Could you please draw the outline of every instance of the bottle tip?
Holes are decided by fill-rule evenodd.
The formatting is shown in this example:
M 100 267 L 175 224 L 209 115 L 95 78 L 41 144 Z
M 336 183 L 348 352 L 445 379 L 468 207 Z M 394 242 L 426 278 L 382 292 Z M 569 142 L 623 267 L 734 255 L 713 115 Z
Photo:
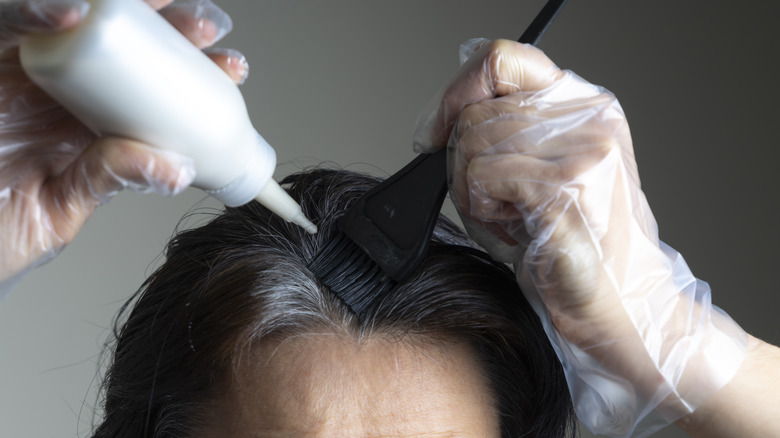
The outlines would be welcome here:
M 311 234 L 317 234 L 317 227 L 304 215 L 299 204 L 283 189 L 279 185 L 275 180 L 270 179 L 262 190 L 256 195 L 255 199 L 270 210 L 286 220 L 299 226 Z
M 307 232 L 310 234 L 317 234 L 317 226 L 313 223 L 301 212 L 293 218 L 290 221 L 300 226 Z

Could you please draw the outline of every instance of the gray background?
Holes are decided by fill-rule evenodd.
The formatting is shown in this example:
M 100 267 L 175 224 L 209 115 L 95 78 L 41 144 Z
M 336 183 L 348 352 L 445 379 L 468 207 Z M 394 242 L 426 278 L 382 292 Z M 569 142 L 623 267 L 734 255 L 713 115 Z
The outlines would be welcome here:
M 780 344 L 780 329 L 775 314 L 780 301 L 776 279 L 779 236 L 776 226 L 778 142 L 777 32 L 780 3 L 775 1 L 595 1 L 571 0 L 540 46 L 560 65 L 617 93 L 630 121 L 643 185 L 659 224 L 662 239 L 683 253 L 695 274 L 712 285 L 715 303 L 728 311 L 748 331 L 768 341 Z M 280 164 L 277 177 L 324 161 L 381 174 L 394 171 L 411 158 L 410 134 L 417 114 L 456 68 L 458 43 L 470 37 L 517 38 L 543 2 L 534 0 L 427 1 L 273 1 L 223 0 L 219 3 L 234 17 L 235 29 L 222 45 L 241 49 L 253 64 L 249 82 L 242 87 L 255 125 L 277 150 Z M 32 273 L 0 307 L 0 437 L 85 437 L 92 425 L 101 352 L 117 309 L 160 261 L 162 248 L 181 218 L 192 209 L 218 206 L 197 190 L 189 190 L 174 200 L 124 193 L 96 212 L 79 237 L 54 261 Z M 673 426 L 655 436 L 682 436 Z

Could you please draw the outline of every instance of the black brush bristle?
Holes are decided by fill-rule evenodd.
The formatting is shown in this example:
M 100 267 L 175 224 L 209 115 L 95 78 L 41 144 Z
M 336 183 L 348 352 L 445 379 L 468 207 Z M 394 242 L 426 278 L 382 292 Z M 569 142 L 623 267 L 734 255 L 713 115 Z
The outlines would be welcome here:
M 316 277 L 332 292 L 356 315 L 361 319 L 372 303 L 395 287 L 397 282 L 389 276 L 372 260 L 368 254 L 343 232 L 339 232 L 315 257 L 309 264 L 309 268 Z

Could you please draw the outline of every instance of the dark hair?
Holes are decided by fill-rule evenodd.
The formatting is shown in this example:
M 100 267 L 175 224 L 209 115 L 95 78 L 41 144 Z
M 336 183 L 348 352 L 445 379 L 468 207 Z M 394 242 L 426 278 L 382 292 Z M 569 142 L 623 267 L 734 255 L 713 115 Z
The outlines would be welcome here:
M 133 307 L 123 326 L 117 330 L 113 360 L 104 382 L 104 420 L 95 430 L 94 437 L 182 437 L 198 430 L 210 400 L 214 399 L 235 358 L 256 343 L 312 331 L 337 329 L 360 337 L 378 333 L 402 339 L 408 335 L 467 342 L 476 353 L 497 400 L 503 437 L 560 437 L 575 433 L 573 410 L 562 369 L 539 320 L 519 290 L 512 271 L 471 246 L 466 236 L 444 216 L 440 219 L 425 261 L 411 277 L 374 304 L 364 318 L 357 318 L 311 274 L 306 265 L 336 233 L 336 222 L 351 202 L 378 182 L 375 178 L 344 171 L 318 169 L 293 175 L 281 182 L 320 229 L 316 235 L 308 235 L 300 228 L 285 222 L 255 202 L 239 208 L 228 208 L 206 225 L 179 233 L 168 245 L 166 262 L 148 278 L 133 300 L 127 302 L 120 315 Z

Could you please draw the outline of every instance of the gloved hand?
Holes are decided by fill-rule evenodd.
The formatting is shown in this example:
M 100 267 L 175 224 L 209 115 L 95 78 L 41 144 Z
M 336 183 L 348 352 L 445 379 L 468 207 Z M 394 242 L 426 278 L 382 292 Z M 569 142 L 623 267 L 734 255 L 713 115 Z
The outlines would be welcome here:
M 0 139 L 0 279 L 0 300 L 4 297 L 24 273 L 54 257 L 77 233 L 96 207 L 106 202 L 124 187 L 171 196 L 185 189 L 195 177 L 193 160 L 168 151 L 161 151 L 141 143 L 121 138 L 97 138 L 83 125 L 30 81 L 20 67 L 17 46 L 20 37 L 26 34 L 58 32 L 77 25 L 87 12 L 90 5 L 80 0 L 27 0 L 0 3 Z M 148 0 L 161 13 L 199 48 L 209 47 L 231 29 L 230 17 L 208 0 L 197 0 L 169 6 L 170 0 Z M 248 70 L 244 57 L 234 50 L 213 49 L 206 52 L 237 83 L 242 82 Z
M 470 235 L 498 260 L 514 263 L 521 288 L 539 315 L 563 365 L 579 418 L 592 432 L 612 436 L 645 436 L 694 410 L 703 400 L 726 384 L 735 373 L 745 354 L 747 337 L 740 327 L 711 303 L 709 286 L 693 276 L 679 253 L 659 241 L 656 223 L 640 186 L 628 124 L 619 103 L 611 93 L 555 66 L 538 48 L 507 41 L 490 42 L 475 40 L 462 47 L 462 58 L 469 58 L 454 79 L 419 121 L 413 139 L 418 150 L 427 152 L 447 145 L 450 151 L 451 195 Z

